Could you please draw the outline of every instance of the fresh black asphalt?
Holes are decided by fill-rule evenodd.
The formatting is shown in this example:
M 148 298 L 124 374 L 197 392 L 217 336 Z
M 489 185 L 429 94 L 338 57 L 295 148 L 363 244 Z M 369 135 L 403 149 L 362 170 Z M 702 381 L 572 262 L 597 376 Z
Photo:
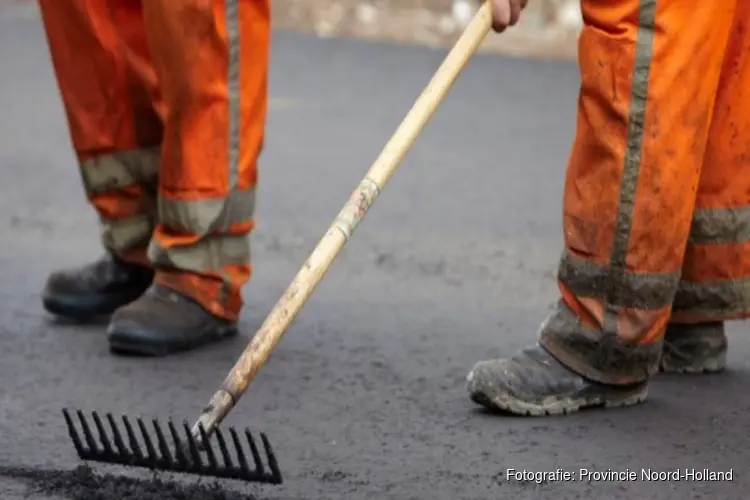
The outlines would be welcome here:
M 588 499 L 743 499 L 750 482 L 744 467 L 750 457 L 745 423 L 750 402 L 750 346 L 747 323 L 731 324 L 729 372 L 714 376 L 660 376 L 654 379 L 647 404 L 626 410 L 598 411 L 546 419 L 524 419 L 485 414 L 469 401 L 465 388 L 466 372 L 480 359 L 509 355 L 532 340 L 556 296 L 555 269 L 561 245 L 561 197 L 565 166 L 574 133 L 578 75 L 573 62 L 535 62 L 480 55 L 474 58 L 227 423 L 268 433 L 277 450 L 286 481 L 279 487 L 221 483 L 226 492 L 200 492 L 194 478 L 178 478 L 182 486 L 158 486 L 148 475 L 96 465 L 93 476 L 80 468 L 60 415 L 62 407 L 193 421 L 406 113 L 445 55 L 445 51 L 281 34 L 274 36 L 267 145 L 261 161 L 258 228 L 252 239 L 255 276 L 247 287 L 241 337 L 200 351 L 164 359 L 119 358 L 108 353 L 103 324 L 81 326 L 55 323 L 41 308 L 40 291 L 50 271 L 95 259 L 100 253 L 96 218 L 84 198 L 39 20 L 26 5 L 9 2 L 0 7 L 0 405 L 0 489 L 1 499 L 226 498 L 351 500 Z M 687 469 L 733 470 L 732 482 L 643 481 L 640 470 L 670 471 Z M 521 481 L 506 477 L 506 471 L 569 471 L 577 481 Z M 594 481 L 579 477 L 579 471 L 638 471 L 638 481 Z

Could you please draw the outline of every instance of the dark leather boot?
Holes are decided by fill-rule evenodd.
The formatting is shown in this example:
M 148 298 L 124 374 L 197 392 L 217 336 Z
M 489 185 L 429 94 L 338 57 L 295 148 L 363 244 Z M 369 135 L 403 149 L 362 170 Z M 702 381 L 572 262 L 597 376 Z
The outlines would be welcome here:
M 647 395 L 647 382 L 626 386 L 614 386 L 597 383 L 579 376 L 560 363 L 539 344 L 523 349 L 509 359 L 490 360 L 477 363 L 468 376 L 468 390 L 472 401 L 489 409 L 502 411 L 519 415 L 541 416 L 571 413 L 584 408 L 601 406 L 608 407 L 630 406 L 644 401 Z
M 660 363 L 660 371 L 667 373 L 716 373 L 725 370 L 728 345 L 723 322 L 709 322 L 711 323 L 688 324 L 669 324 L 666 330 L 662 355 Z
M 48 312 L 59 316 L 81 320 L 93 318 L 97 316 L 110 314 L 118 308 L 131 302 L 139 297 L 151 284 L 154 274 L 150 269 L 125 262 L 111 255 L 107 254 L 98 260 L 78 268 L 57 271 L 50 275 L 43 293 L 43 305 Z
M 236 324 L 214 316 L 192 299 L 162 285 L 154 284 L 139 299 L 120 309 L 113 315 L 107 333 L 111 350 L 116 353 L 152 356 L 162 356 L 191 349 L 232 336 L 237 334 Z

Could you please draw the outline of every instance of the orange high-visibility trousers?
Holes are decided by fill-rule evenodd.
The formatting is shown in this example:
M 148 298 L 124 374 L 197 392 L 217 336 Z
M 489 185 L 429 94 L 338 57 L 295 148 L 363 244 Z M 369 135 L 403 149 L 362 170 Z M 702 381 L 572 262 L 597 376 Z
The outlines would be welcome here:
M 750 90 L 750 3 L 733 0 L 708 5 L 685 0 L 628 0 L 603 2 L 581 0 L 585 24 L 579 40 L 580 91 L 576 134 L 565 181 L 563 222 L 565 245 L 558 272 L 561 302 L 542 327 L 539 341 L 559 360 L 582 375 L 605 383 L 624 384 L 645 380 L 657 370 L 667 323 L 695 323 L 747 317 L 750 313 Z
M 241 288 L 251 277 L 249 234 L 253 230 L 258 157 L 262 147 L 267 105 L 267 85 L 270 43 L 270 10 L 268 0 L 107 0 L 39 0 L 53 63 L 86 192 L 102 221 L 104 247 L 126 260 L 154 266 L 157 282 L 187 294 L 217 316 L 235 320 L 242 306 Z

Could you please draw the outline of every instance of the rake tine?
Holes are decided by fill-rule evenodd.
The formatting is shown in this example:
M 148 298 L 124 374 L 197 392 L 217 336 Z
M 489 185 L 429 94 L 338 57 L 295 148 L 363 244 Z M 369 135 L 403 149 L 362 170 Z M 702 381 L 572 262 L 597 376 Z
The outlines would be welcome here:
M 225 467 L 234 469 L 235 468 L 228 449 L 222 432 L 220 428 L 215 428 L 215 435 L 222 455 Z
M 141 418 L 138 418 L 137 422 L 143 438 L 147 451 L 149 460 L 154 464 L 158 462 L 158 457 L 155 450 L 146 427 Z
M 281 474 L 277 459 L 265 432 L 260 434 L 268 460 L 272 475 L 276 478 L 280 478 Z
M 261 474 L 261 475 L 265 473 L 263 462 L 257 446 L 253 437 L 251 433 L 246 428 L 245 432 L 246 438 L 249 444 L 250 448 L 255 464 L 256 469 L 256 473 Z
M 85 439 L 89 448 L 89 453 L 98 454 L 99 452 L 97 445 L 85 418 L 82 411 L 78 410 L 77 412 L 79 420 L 80 420 Z
M 110 455 L 114 454 L 114 451 L 107 436 L 106 430 L 102 424 L 101 420 L 96 412 L 92 412 L 94 423 L 100 436 L 100 440 L 104 448 L 104 452 Z
M 182 467 L 187 467 L 189 463 L 186 456 L 185 456 L 183 443 L 182 443 L 172 420 L 169 420 L 168 425 L 171 436 L 175 446 L 175 453 L 177 461 Z
M 132 456 L 129 452 L 122 439 L 121 435 L 114 419 L 112 415 L 108 413 L 106 416 L 112 430 L 113 438 L 117 449 L 119 453 L 123 456 Z M 98 419 L 98 416 L 95 416 L 95 423 Z M 96 413 L 93 414 L 96 415 Z
M 200 434 L 201 436 L 201 440 L 204 446 L 204 450 L 208 457 L 209 465 L 213 471 L 218 469 L 218 463 L 212 446 L 208 438 L 208 436 L 202 424 L 199 427 Z
M 247 474 L 251 473 L 247 460 L 243 451 L 243 448 L 239 438 L 234 428 L 235 427 L 230 427 L 230 433 L 235 446 L 242 471 Z
M 67 409 L 63 409 L 63 415 L 67 425 L 69 433 L 79 458 L 83 458 L 85 455 L 85 450 L 81 441 L 77 430 L 74 425 L 73 421 Z
M 143 462 L 145 457 L 142 453 L 140 446 L 138 442 L 133 428 L 128 419 L 123 418 L 123 422 L 127 433 L 131 449 L 136 458 L 139 462 Z M 111 419 L 111 424 L 115 420 L 109 415 L 107 416 Z
M 162 459 L 167 466 L 173 466 L 173 460 L 169 449 L 168 444 L 163 434 L 159 423 L 157 419 L 153 419 L 153 426 L 155 430 L 159 447 L 162 454 Z
M 188 447 L 193 461 L 196 467 L 203 468 L 201 457 L 191 431 L 187 422 L 184 422 L 184 429 L 186 433 L 188 443 Z

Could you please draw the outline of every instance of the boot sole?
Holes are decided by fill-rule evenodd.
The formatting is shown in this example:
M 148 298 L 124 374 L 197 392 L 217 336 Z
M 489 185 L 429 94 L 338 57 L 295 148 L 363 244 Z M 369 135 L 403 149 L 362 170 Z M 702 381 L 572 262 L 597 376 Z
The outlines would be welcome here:
M 188 351 L 237 336 L 239 332 L 237 328 L 233 326 L 220 329 L 210 334 L 203 335 L 191 341 L 171 344 L 153 344 L 131 342 L 124 340 L 112 339 L 110 336 L 109 343 L 110 353 L 121 355 L 131 355 L 149 357 L 161 357 L 182 352 Z
M 531 403 L 523 401 L 509 395 L 501 395 L 490 397 L 481 392 L 471 392 L 470 397 L 473 402 L 490 409 L 521 416 L 548 416 L 563 415 L 577 412 L 584 409 L 599 408 L 609 408 L 633 406 L 644 402 L 648 393 L 648 387 L 644 386 L 643 388 L 626 393 L 619 394 L 613 391 L 609 394 L 596 397 L 562 398 L 544 403 Z
M 670 361 L 668 357 L 663 357 L 659 366 L 659 372 L 667 374 L 711 374 L 723 372 L 726 368 L 726 353 L 720 355 L 714 356 L 703 360 L 699 363 L 691 364 L 680 363 L 679 361 Z
M 51 314 L 65 318 L 75 320 L 84 320 L 102 316 L 110 315 L 120 308 L 138 298 L 138 297 L 127 300 L 120 298 L 108 300 L 88 299 L 77 297 L 51 296 L 44 296 L 42 300 L 45 310 Z

